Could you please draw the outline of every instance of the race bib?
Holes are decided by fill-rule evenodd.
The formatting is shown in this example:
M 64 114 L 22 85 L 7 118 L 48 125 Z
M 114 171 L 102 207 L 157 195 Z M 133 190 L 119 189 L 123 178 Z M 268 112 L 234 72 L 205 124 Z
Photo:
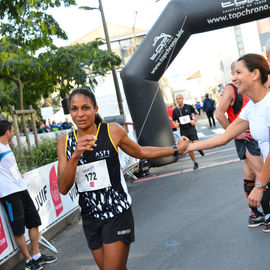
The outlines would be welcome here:
M 182 125 L 190 123 L 190 119 L 191 120 L 189 115 L 187 115 L 179 117 L 180 124 L 182 124 Z
M 21 178 L 21 174 L 20 173 L 17 165 L 16 164 L 14 165 L 11 167 L 10 166 L 10 171 L 13 177 L 17 180 L 19 180 Z
M 97 161 L 79 166 L 77 167 L 75 179 L 76 185 L 77 183 L 78 191 L 81 192 L 92 191 L 101 189 L 112 186 L 111 185 L 106 160 L 99 160 L 101 161 Z

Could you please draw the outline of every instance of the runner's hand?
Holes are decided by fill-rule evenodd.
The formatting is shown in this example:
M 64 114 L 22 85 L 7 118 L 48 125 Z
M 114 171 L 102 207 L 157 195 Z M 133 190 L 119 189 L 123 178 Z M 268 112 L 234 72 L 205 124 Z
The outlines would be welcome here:
M 92 151 L 94 146 L 96 146 L 95 141 L 98 139 L 93 135 L 87 135 L 83 136 L 79 139 L 78 140 L 75 151 L 74 150 L 73 157 L 75 157 L 80 158 L 83 153 L 83 152 L 88 151 Z
M 195 120 L 190 120 L 190 124 L 193 126 L 195 126 Z
M 246 130 L 246 131 L 237 136 L 236 139 L 243 140 L 245 140 L 249 141 L 253 139 L 253 137 L 251 135 L 249 130 Z
M 248 205 L 251 207 L 259 207 L 262 199 L 264 190 L 260 188 L 254 187 L 248 197 Z

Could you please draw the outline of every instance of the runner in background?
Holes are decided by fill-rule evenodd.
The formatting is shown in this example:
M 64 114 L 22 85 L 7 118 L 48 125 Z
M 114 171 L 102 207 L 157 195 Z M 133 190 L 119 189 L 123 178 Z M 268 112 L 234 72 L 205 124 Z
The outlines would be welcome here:
M 200 116 L 201 114 L 201 104 L 198 100 L 195 105 L 197 110 L 199 114 Z
M 173 109 L 174 111 L 173 105 L 169 104 L 167 106 L 167 111 L 170 122 L 171 127 L 172 129 L 175 142 L 177 142 L 178 141 L 180 137 L 179 132 L 177 132 L 177 127 L 178 127 L 177 123 L 174 123 L 176 122 L 172 120 L 173 116 Z
M 177 131 L 177 124 L 173 121 L 172 117 L 173 119 L 173 109 L 174 111 L 173 105 L 169 104 L 167 106 L 167 112 L 169 117 L 170 123 L 172 130 L 173 131 Z
M 215 121 L 214 113 L 215 109 L 215 101 L 213 99 L 209 98 L 209 94 L 207 92 L 205 95 L 205 99 L 203 101 L 203 110 L 206 114 L 209 122 L 209 126 L 211 127 L 214 126 L 214 127 L 216 126 Z
M 197 131 L 195 127 L 195 121 L 196 123 L 198 117 L 198 113 L 196 111 L 192 106 L 188 104 L 184 104 L 184 100 L 183 95 L 179 94 L 176 96 L 176 100 L 177 106 L 173 111 L 173 119 L 180 129 L 180 135 L 183 136 L 187 137 L 191 142 L 197 142 L 198 140 Z M 194 164 L 193 169 L 198 169 L 199 167 L 198 163 L 193 152 L 188 153 Z M 204 156 L 204 152 L 203 151 L 199 151 L 199 153 L 203 156 Z M 193 118 L 193 114 L 194 116 L 195 114 L 194 119 Z

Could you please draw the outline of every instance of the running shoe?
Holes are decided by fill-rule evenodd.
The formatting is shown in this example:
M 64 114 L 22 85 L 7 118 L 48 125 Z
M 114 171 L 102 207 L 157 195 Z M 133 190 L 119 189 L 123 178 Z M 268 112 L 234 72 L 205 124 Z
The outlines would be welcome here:
M 198 169 L 199 168 L 198 161 L 197 163 L 195 160 L 193 169 Z
M 266 221 L 265 219 L 264 225 L 263 232 L 268 233 L 270 233 L 270 216 Z
M 259 214 L 257 215 L 250 215 L 248 221 L 248 227 L 253 228 L 260 226 L 264 224 L 264 217 L 261 213 L 261 215 Z
M 203 151 L 202 150 L 198 150 L 198 151 L 202 157 L 203 156 L 205 155 Z
M 57 258 L 53 256 L 49 256 L 42 254 L 41 254 L 40 258 L 36 260 L 38 264 L 42 265 L 45 264 L 49 264 L 57 260 Z
M 43 268 L 38 262 L 32 259 L 27 263 L 26 262 L 25 270 L 42 270 Z

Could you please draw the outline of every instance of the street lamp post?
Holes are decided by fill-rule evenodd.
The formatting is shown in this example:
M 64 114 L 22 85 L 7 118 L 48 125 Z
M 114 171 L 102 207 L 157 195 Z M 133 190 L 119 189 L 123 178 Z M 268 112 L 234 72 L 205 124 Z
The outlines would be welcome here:
M 107 47 L 109 52 L 112 53 L 111 45 L 106 22 L 102 4 L 102 2 L 101 0 L 97 0 L 99 1 L 99 8 L 84 6 L 79 7 L 80 9 L 89 10 L 99 9 L 101 14 L 103 27 L 106 41 Z M 115 69 L 114 65 L 111 65 L 111 69 L 113 77 L 115 87 L 117 98 L 119 110 L 121 115 L 124 115 L 123 102 L 123 100 L 121 94 L 118 80 L 117 75 L 116 69 Z
M 144 9 L 150 5 L 148 5 L 143 8 L 139 10 L 136 10 L 135 13 L 133 27 L 132 26 L 133 34 L 133 38 L 135 49 L 137 49 L 136 38 L 135 31 L 135 27 L 137 16 L 139 12 L 140 11 Z M 153 2 L 158 2 L 161 0 L 156 0 Z

